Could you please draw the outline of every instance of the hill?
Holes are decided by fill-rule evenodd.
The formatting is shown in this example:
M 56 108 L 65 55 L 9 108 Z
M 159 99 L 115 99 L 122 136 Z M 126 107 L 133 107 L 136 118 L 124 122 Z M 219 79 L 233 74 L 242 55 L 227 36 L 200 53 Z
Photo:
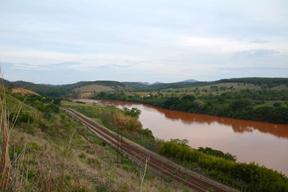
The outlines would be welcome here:
M 141 90 L 146 88 L 149 87 L 150 84 L 146 82 L 121 82 L 128 87 L 133 90 Z
M 172 93 L 177 95 L 182 94 L 196 93 L 207 94 L 217 94 L 222 93 L 228 91 L 235 91 L 247 89 L 251 90 L 268 89 L 284 90 L 287 89 L 288 83 L 288 78 L 258 78 L 253 77 L 249 78 L 239 78 L 225 79 L 214 81 L 206 82 L 193 80 L 189 80 L 171 83 L 157 83 L 151 84 L 143 82 L 129 82 L 107 81 L 83 81 L 71 84 L 60 85 L 38 84 L 23 81 L 19 81 L 13 82 L 5 81 L 6 85 L 10 87 L 23 88 L 27 89 L 39 94 L 52 97 L 81 98 L 91 98 L 96 94 L 102 92 L 129 92 L 133 91 L 142 92 L 160 91 L 164 94 L 168 93 Z
M 4 98 L 1 91 L 0 103 L 1 109 L 5 106 L 6 110 L 1 110 L 1 120 L 3 120 L 3 112 L 7 112 L 9 125 L 11 126 L 15 123 L 15 128 L 4 126 L 10 129 L 10 139 L 6 140 L 4 128 L 1 123 L 0 148 L 1 146 L 0 187 L 0 191 L 26 191 L 32 192 L 44 191 L 83 192 L 106 191 L 120 191 L 120 192 L 140 190 L 140 178 L 139 173 L 145 169 L 142 163 L 135 163 L 124 157 L 119 160 L 117 152 L 109 145 L 98 138 L 90 131 L 72 119 L 60 109 L 59 100 L 40 96 L 40 95 L 23 95 L 19 93 L 12 93 L 8 89 Z M 161 179 L 148 169 L 143 186 L 143 191 L 183 191 L 188 189 L 180 184 L 166 179 Z M 1 152 L 7 146 L 7 153 Z M 4 145 L 7 141 L 9 145 Z
M 23 88 L 28 89 L 37 93 L 43 95 L 51 97 L 64 97 L 81 98 L 85 98 L 89 97 L 95 93 L 105 91 L 118 91 L 128 89 L 127 86 L 119 82 L 115 81 L 83 81 L 71 84 L 60 85 L 38 84 L 33 83 L 29 82 L 21 81 L 12 82 L 6 81 L 6 85 L 12 88 Z
M 215 82 L 218 83 L 245 83 L 257 85 L 259 86 L 274 87 L 281 85 L 288 85 L 288 78 L 273 78 L 255 77 L 252 77 L 248 78 L 241 78 L 223 79 Z

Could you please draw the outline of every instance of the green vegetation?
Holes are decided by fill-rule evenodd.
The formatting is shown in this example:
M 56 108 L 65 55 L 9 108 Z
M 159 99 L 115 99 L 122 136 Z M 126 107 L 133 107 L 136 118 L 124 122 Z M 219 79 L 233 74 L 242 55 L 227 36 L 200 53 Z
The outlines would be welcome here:
M 210 149 L 200 149 L 196 150 L 189 147 L 186 143 L 180 140 L 172 140 L 168 142 L 162 142 L 159 153 L 173 159 L 191 169 L 195 169 L 199 168 L 207 175 L 231 186 L 243 190 L 256 192 L 257 191 L 261 192 L 280 191 L 288 191 L 288 179 L 284 176 L 276 172 L 266 168 L 253 163 L 237 163 L 234 159 L 230 159 L 232 156 L 228 154 L 223 155 L 221 152 L 219 156 L 219 151 L 214 151 Z
M 124 111 L 112 106 L 96 105 L 98 104 L 90 105 L 78 103 L 65 102 L 64 105 L 72 108 L 94 119 L 109 128 L 125 136 L 141 145 L 167 157 L 176 162 L 192 170 L 200 172 L 221 182 L 241 190 L 254 192 L 261 191 L 288 191 L 288 178 L 277 172 L 258 165 L 254 163 L 240 163 L 236 161 L 235 157 L 230 154 L 226 154 L 220 151 L 209 148 L 205 148 L 193 149 L 187 145 L 186 141 L 181 140 L 161 141 L 154 138 L 151 132 L 146 129 L 143 129 L 136 117 L 131 116 Z M 189 96 L 184 99 L 191 99 Z
M 197 150 L 204 153 L 205 153 L 209 155 L 211 155 L 222 158 L 233 161 L 236 161 L 236 157 L 228 153 L 224 153 L 221 151 L 217 150 L 207 147 L 203 148 L 201 147 Z M 187 143 L 182 143 L 185 144 Z
M 124 136 L 144 146 L 149 149 L 153 150 L 157 150 L 157 143 L 156 143 L 152 133 L 149 129 L 143 129 L 141 123 L 137 120 L 140 113 L 139 109 L 130 109 L 132 110 L 126 109 L 121 110 L 112 106 L 92 105 L 88 105 L 79 103 L 67 102 L 63 102 L 64 106 L 72 108 L 94 119 L 101 124 L 117 133 L 119 133 Z
M 59 112 L 59 105 L 61 101 L 60 99 L 54 98 L 43 97 L 38 95 L 25 95 L 25 96 L 18 94 L 14 94 L 14 98 L 15 96 L 16 98 L 30 106 L 32 106 L 43 113 L 45 116 L 45 117 L 49 118 L 55 113 Z M 22 113 L 23 115 L 23 112 Z
M 98 138 L 86 128 L 73 120 L 65 113 L 61 111 L 58 100 L 40 96 L 27 95 L 23 96 L 17 94 L 13 95 L 8 92 L 5 97 L 7 104 L 8 120 L 11 126 L 17 117 L 16 128 L 10 130 L 10 138 L 8 155 L 10 160 L 6 162 L 8 176 L 0 171 L 0 191 L 7 192 L 19 191 L 32 192 L 41 191 L 82 192 L 107 191 L 122 192 L 139 190 L 140 186 L 139 172 L 144 171 L 144 164 L 131 161 L 124 156 L 119 162 L 117 151 Z M 148 171 L 143 184 L 143 191 L 190 191 L 185 187 L 167 178 L 161 179 L 155 176 L 152 172 Z M 6 142 L 2 134 L 2 126 L 1 124 L 0 139 L 0 147 Z M 0 105 L 4 104 L 4 97 L 1 93 Z M 0 149 L 0 156 L 5 155 Z M 2 109 L 1 115 L 5 113 Z M 21 108 L 20 114 L 19 107 Z
M 123 110 L 125 114 L 126 115 L 127 115 L 138 118 L 140 116 L 141 112 L 140 110 L 136 108 L 132 108 L 130 109 L 126 107 L 123 109 Z
M 288 86 L 280 89 L 271 89 L 273 88 L 265 89 L 253 87 L 249 89 L 246 85 L 246 89 L 240 88 L 235 90 L 231 88 L 231 83 L 229 88 L 223 85 L 213 86 L 203 88 L 203 87 L 194 88 L 187 92 L 187 90 L 166 90 L 155 92 L 113 92 L 115 93 L 104 92 L 97 94 L 92 98 L 97 99 L 121 100 L 139 102 L 154 105 L 173 110 L 177 110 L 186 112 L 197 113 L 221 116 L 243 119 L 272 122 L 275 123 L 288 123 Z
M 241 78 L 223 79 L 215 82 L 223 82 L 228 83 L 226 82 L 235 83 L 241 83 L 252 84 L 260 86 L 269 87 L 276 87 L 280 85 L 287 85 L 288 83 L 288 79 L 286 78 L 256 78 L 250 77 L 252 78 Z

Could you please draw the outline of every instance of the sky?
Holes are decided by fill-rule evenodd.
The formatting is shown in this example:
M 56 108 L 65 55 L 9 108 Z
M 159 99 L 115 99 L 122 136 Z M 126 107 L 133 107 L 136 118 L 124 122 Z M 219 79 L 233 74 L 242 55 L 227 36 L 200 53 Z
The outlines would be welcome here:
M 288 0 L 282 0 L 179 0 L 86 0 L 0 0 L 0 66 L 5 78 L 12 81 L 19 80 L 31 81 L 38 83 L 63 84 L 86 80 L 104 80 L 158 82 L 172 82 L 190 79 L 209 81 L 225 78 L 240 77 L 288 77 Z

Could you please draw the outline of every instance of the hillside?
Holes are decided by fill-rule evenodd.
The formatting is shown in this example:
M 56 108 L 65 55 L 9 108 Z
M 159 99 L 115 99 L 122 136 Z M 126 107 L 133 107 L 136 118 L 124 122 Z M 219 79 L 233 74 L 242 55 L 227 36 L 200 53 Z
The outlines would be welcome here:
M 70 94 L 74 97 L 79 98 L 90 98 L 94 95 L 101 92 L 109 92 L 120 91 L 124 91 L 128 88 L 123 85 L 123 84 L 116 82 L 105 82 L 100 81 L 96 82 L 82 82 L 80 83 L 76 86 L 71 86 L 72 90 L 71 91 L 72 93 Z
M 19 87 L 14 87 L 12 88 L 11 89 L 11 93 L 14 94 L 19 94 L 24 96 L 25 95 L 39 95 L 39 94 L 35 92 L 28 89 L 23 88 Z
M 7 105 L 7 111 L 9 111 L 9 121 L 13 123 L 17 115 L 16 127 L 11 130 L 9 148 L 10 161 L 6 161 L 5 167 L 11 167 L 11 169 L 5 169 L 10 176 L 6 177 L 6 173 L 1 171 L 0 184 L 0 191 L 25 191 L 29 192 L 48 191 L 94 192 L 95 191 L 133 191 L 140 188 L 140 173 L 142 174 L 145 166 L 141 163 L 134 163 L 123 156 L 120 162 L 117 153 L 114 149 L 98 138 L 91 132 L 73 120 L 59 109 L 59 100 L 55 100 L 35 95 L 29 95 L 13 94 L 8 91 L 6 95 Z M 148 170 L 143 185 L 143 191 L 190 191 L 185 187 L 168 179 L 161 179 L 153 173 Z M 5 142 L 1 134 L 0 139 L 2 146 Z M 21 108 L 21 112 L 17 116 L 19 107 Z M 0 105 L 3 106 L 4 102 L 1 100 Z
M 231 86 L 235 85 L 237 88 L 237 85 L 243 85 L 247 88 L 249 88 L 249 84 L 257 87 L 268 88 L 276 87 L 281 86 L 288 86 L 288 78 L 263 78 L 251 77 L 249 78 L 240 78 L 224 79 L 213 81 L 203 81 L 189 80 L 171 83 L 159 83 L 151 84 L 144 86 L 142 86 L 140 90 L 145 90 L 147 91 L 171 89 L 185 89 L 201 87 L 206 86 L 214 86 L 223 85 L 227 84 L 227 85 Z
M 150 84 L 149 83 L 141 82 L 121 82 L 128 87 L 133 90 L 141 90 L 146 88 L 149 87 Z
M 281 85 L 288 85 L 288 78 L 265 78 L 261 77 L 255 78 L 257 77 L 253 77 L 249 78 L 241 78 L 223 79 L 215 82 L 226 83 L 242 83 L 258 85 L 258 86 L 275 87 Z
M 105 91 L 115 91 L 126 90 L 127 88 L 125 85 L 119 82 L 113 81 L 84 81 L 71 84 L 60 85 L 38 84 L 22 81 L 17 81 L 13 82 L 5 81 L 6 85 L 13 88 L 23 88 L 28 89 L 42 95 L 52 97 L 64 97 L 81 98 L 85 98 L 90 96 L 94 94 L 95 93 Z

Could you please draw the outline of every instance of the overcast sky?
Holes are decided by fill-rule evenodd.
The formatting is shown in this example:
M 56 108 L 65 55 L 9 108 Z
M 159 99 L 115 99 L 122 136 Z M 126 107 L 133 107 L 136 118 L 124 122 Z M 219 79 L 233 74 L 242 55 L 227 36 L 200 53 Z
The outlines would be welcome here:
M 146 81 L 150 82 L 157 81 L 170 82 L 188 79 L 211 80 L 234 77 L 260 76 L 273 77 L 288 77 L 288 0 L 167 0 L 70 0 L 0 0 L 0 62 L 4 77 L 10 80 L 23 80 L 36 82 L 57 84 L 70 83 L 82 80 Z

